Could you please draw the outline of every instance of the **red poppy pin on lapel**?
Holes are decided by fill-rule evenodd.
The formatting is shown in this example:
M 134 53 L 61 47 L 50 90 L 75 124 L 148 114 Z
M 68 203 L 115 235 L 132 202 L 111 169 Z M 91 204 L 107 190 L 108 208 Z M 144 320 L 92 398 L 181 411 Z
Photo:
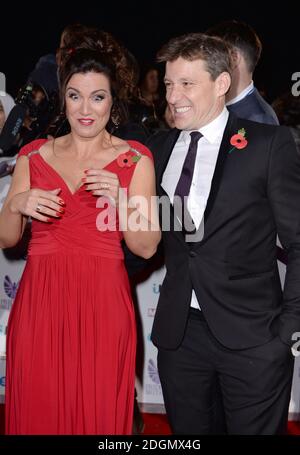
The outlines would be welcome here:
M 245 138 L 246 134 L 246 130 L 243 128 L 238 130 L 238 133 L 233 135 L 230 140 L 230 144 L 234 146 L 233 147 L 228 153 L 230 153 L 235 149 L 242 149 L 246 147 L 248 143 L 247 139 Z

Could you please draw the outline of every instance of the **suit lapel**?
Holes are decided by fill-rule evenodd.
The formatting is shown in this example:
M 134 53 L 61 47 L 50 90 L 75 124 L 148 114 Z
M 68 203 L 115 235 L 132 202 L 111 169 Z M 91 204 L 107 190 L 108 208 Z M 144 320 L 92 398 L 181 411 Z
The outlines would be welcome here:
M 209 226 L 208 221 L 211 213 L 218 193 L 222 178 L 225 165 L 229 151 L 232 147 L 230 140 L 233 134 L 235 134 L 238 130 L 237 121 L 237 117 L 233 114 L 229 114 L 228 120 L 226 125 L 220 147 L 216 164 L 212 180 L 210 193 L 207 202 L 206 208 L 204 214 L 204 231 L 201 236 L 199 229 L 203 229 L 202 222 L 199 228 L 195 236 L 195 240 L 188 243 L 190 249 L 196 248 L 206 237 L 209 230 Z M 197 242 L 197 234 L 199 234 L 199 239 Z
M 233 134 L 237 133 L 237 118 L 233 114 L 229 114 L 229 117 L 224 132 L 220 148 L 212 181 L 211 188 L 208 199 L 204 215 L 205 225 L 206 225 L 214 205 L 217 196 L 221 181 L 226 160 L 228 156 L 229 151 L 232 147 L 230 140 Z

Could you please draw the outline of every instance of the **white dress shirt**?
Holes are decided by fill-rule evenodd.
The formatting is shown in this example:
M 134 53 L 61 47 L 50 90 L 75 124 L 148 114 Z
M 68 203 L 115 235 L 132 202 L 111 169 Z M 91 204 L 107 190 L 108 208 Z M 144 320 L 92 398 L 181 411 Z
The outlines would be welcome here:
M 204 135 L 198 140 L 197 153 L 191 187 L 187 202 L 187 208 L 192 217 L 196 227 L 198 229 L 203 217 L 209 195 L 214 172 L 221 142 L 228 118 L 228 111 L 225 106 L 220 115 L 211 122 L 198 130 Z M 190 135 L 191 131 L 182 131 L 179 136 L 172 152 L 168 163 L 164 172 L 161 185 L 168 195 L 173 204 L 175 190 L 181 174 L 182 169 L 188 150 L 191 139 Z M 193 289 L 191 302 L 191 306 L 195 308 L 200 308 L 200 307 Z
M 238 95 L 234 98 L 228 102 L 227 101 L 226 106 L 229 106 L 238 102 L 244 98 L 254 90 L 254 84 L 252 80 L 251 83 Z

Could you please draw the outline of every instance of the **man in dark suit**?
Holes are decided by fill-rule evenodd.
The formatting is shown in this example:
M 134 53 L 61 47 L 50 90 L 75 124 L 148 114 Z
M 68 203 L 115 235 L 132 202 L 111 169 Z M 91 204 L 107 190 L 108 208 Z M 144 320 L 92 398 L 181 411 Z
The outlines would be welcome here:
M 162 202 L 160 210 L 167 273 L 162 286 L 152 332 L 152 340 L 158 348 L 158 366 L 167 412 L 174 434 L 207 434 L 214 431 L 216 396 L 216 390 L 221 390 L 228 434 L 274 434 L 284 432 L 286 427 L 294 360 L 291 350 L 293 333 L 300 330 L 300 161 L 291 135 L 287 128 L 267 125 L 240 119 L 229 113 L 225 105 L 225 96 L 230 86 L 231 61 L 229 48 L 223 40 L 201 34 L 190 34 L 173 39 L 160 50 L 158 60 L 166 63 L 165 82 L 167 100 L 174 118 L 176 129 L 153 136 L 149 144 L 155 156 L 158 195 L 170 204 L 170 229 L 166 225 L 166 206 Z M 282 294 L 276 259 L 276 234 L 288 253 L 288 261 L 285 288 Z M 183 211 L 178 210 L 178 201 L 183 202 Z
M 261 41 L 253 28 L 249 25 L 241 21 L 229 20 L 215 25 L 208 29 L 206 33 L 212 36 L 217 36 L 225 40 L 231 46 L 233 63 L 232 72 L 232 81 L 231 86 L 226 96 L 226 104 L 229 111 L 237 115 L 238 117 L 264 123 L 278 125 L 278 120 L 276 114 L 273 109 L 264 99 L 254 85 L 253 80 L 253 74 L 261 55 L 262 47 Z

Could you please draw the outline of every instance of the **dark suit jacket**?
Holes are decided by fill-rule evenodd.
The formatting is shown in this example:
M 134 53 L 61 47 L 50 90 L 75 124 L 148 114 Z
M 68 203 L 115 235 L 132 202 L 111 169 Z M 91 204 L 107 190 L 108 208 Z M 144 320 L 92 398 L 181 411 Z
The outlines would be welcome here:
M 183 339 L 193 288 L 212 333 L 225 346 L 235 350 L 263 344 L 278 334 L 285 343 L 291 344 L 292 333 L 300 330 L 300 159 L 289 131 L 286 127 L 271 126 L 237 118 L 230 114 L 220 148 L 204 218 L 204 239 L 196 243 L 186 243 L 183 233 L 172 229 L 173 212 L 171 208 L 171 230 L 163 233 L 163 238 L 167 273 L 162 286 L 151 337 L 155 345 L 168 349 L 176 349 Z M 157 177 L 157 191 L 159 196 L 166 195 L 161 186 L 162 176 L 179 133 L 176 129 L 153 136 L 148 145 L 154 154 Z M 277 232 L 283 246 L 288 253 L 288 261 L 284 293 L 282 294 L 276 258 L 276 240 Z M 233 149 L 229 139 L 241 128 L 245 128 L 248 145 L 243 149 Z
M 240 118 L 273 125 L 279 125 L 279 122 L 275 112 L 271 106 L 265 101 L 255 87 L 252 92 L 239 101 L 231 105 L 227 106 L 228 110 Z

